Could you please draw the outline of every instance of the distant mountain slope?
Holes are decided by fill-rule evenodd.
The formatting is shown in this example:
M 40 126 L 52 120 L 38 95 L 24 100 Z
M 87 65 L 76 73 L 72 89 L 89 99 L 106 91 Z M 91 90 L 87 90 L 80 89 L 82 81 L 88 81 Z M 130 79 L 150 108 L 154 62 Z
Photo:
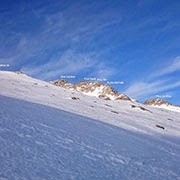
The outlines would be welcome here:
M 122 128 L 135 132 L 139 132 L 153 135 L 157 133 L 164 135 L 171 135 L 179 137 L 180 135 L 180 125 L 179 127 L 180 119 L 180 113 L 161 109 L 148 106 L 136 102 L 120 100 L 118 101 L 108 101 L 95 97 L 91 96 L 87 96 L 81 93 L 60 87 L 55 86 L 47 82 L 42 81 L 31 77 L 21 73 L 17 72 L 0 71 L 0 95 L 5 96 L 12 97 L 32 102 L 38 103 L 80 115 L 82 115 L 103 122 Z
M 56 81 L 51 81 L 50 83 L 55 85 L 58 86 L 73 90 L 76 90 L 86 95 L 98 97 L 105 100 L 132 100 L 127 95 L 120 93 L 118 93 L 115 89 L 110 86 L 106 84 L 104 84 L 100 82 L 91 82 L 83 81 L 76 84 L 72 84 L 65 80 L 54 80 Z
M 110 125 L 68 112 L 63 111 L 59 109 L 12 98 L 0 96 L 0 174 L 0 180 L 26 179 L 39 180 L 43 179 L 64 180 L 68 180 L 72 179 L 79 180 L 89 179 L 98 180 L 102 179 L 105 180 L 140 180 L 144 180 L 148 179 L 157 180 L 177 180 L 180 176 L 179 166 L 180 148 L 179 139 L 169 136 L 163 137 L 146 135 L 142 133 L 134 132 Z
M 149 99 L 144 102 L 144 106 L 145 105 L 156 107 L 163 108 L 170 110 L 172 110 L 180 112 L 180 106 L 177 106 L 170 103 L 159 98 L 154 98 L 156 99 Z

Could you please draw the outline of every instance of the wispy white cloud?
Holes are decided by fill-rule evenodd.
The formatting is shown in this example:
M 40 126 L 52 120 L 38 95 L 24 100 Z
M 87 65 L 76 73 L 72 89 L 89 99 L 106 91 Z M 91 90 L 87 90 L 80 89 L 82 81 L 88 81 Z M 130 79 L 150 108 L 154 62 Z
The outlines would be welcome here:
M 97 67 L 94 69 L 95 70 L 91 72 L 90 76 L 98 78 L 103 78 L 107 79 L 111 77 L 117 73 L 115 68 L 109 67 L 104 63 L 98 63 Z
M 0 54 L 0 62 L 5 64 L 4 60 L 8 63 L 13 66 L 20 66 L 22 70 L 26 73 L 28 73 L 40 78 L 47 79 L 55 77 L 57 75 L 63 74 L 68 72 L 71 73 L 77 73 L 84 69 L 93 68 L 92 73 L 99 77 L 105 76 L 109 76 L 112 74 L 112 70 L 105 65 L 105 63 L 100 63 L 96 58 L 98 54 L 96 48 L 94 48 L 89 52 L 81 53 L 81 47 L 88 45 L 90 45 L 90 41 L 97 33 L 110 26 L 121 22 L 121 17 L 116 15 L 110 11 L 107 13 L 97 11 L 96 13 L 86 16 L 87 12 L 85 8 L 93 8 L 94 4 L 93 3 L 86 7 L 86 4 L 76 3 L 72 3 L 63 10 L 61 11 L 49 11 L 45 8 L 39 9 L 32 9 L 32 15 L 41 20 L 41 23 L 37 25 L 39 26 L 36 31 L 29 33 L 18 33 L 14 32 L 14 37 L 17 39 L 13 46 L 7 46 L 4 51 L 4 52 Z M 15 21 L 11 21 L 12 28 L 15 24 Z M 40 64 L 38 68 L 31 64 Z M 51 57 L 53 53 L 57 57 Z M 42 62 L 41 63 L 36 63 L 37 60 Z M 61 51 L 61 55 L 58 55 L 59 51 Z M 54 7 L 51 3 L 52 10 Z M 3 53 L 7 51 L 10 53 Z M 95 56 L 91 57 L 93 53 Z M 47 56 L 51 56 L 48 59 Z M 43 59 L 44 59 L 43 65 L 42 63 Z M 83 46 L 82 41 L 84 44 Z
M 150 94 L 157 92 L 158 92 L 157 89 L 157 87 L 163 86 L 161 85 L 165 82 L 158 81 L 158 82 L 147 83 L 149 82 L 137 81 L 139 82 L 134 82 L 134 83 L 130 85 L 131 86 L 127 88 L 124 93 L 127 94 L 127 95 L 137 99 L 145 97 Z
M 136 82 L 130 85 L 130 87 L 126 89 L 126 91 L 124 93 L 134 98 L 139 99 L 147 98 L 149 96 L 162 92 L 173 89 L 173 88 L 180 87 L 180 81 L 174 82 L 169 83 L 168 81 L 162 81 L 148 82 L 138 81 L 140 82 Z
M 51 80 L 62 75 L 76 75 L 81 72 L 84 73 L 84 72 L 89 73 L 88 71 L 91 69 L 91 74 L 93 71 L 93 74 L 97 77 L 104 77 L 105 74 L 106 76 L 106 77 L 111 75 L 110 70 L 111 72 L 111 69 L 106 67 L 107 66 L 103 63 L 99 63 L 99 60 L 95 59 L 90 55 L 78 53 L 74 51 L 70 50 L 69 50 L 60 55 L 57 57 L 53 57 L 45 64 L 39 65 L 35 67 L 36 66 L 27 66 L 22 68 L 21 71 L 28 73 L 30 75 L 46 80 Z M 102 72 L 102 68 L 106 68 L 106 72 Z
M 170 65 L 165 67 L 158 71 L 153 72 L 153 73 L 146 77 L 146 80 L 142 80 L 136 81 L 129 86 L 124 92 L 126 94 L 134 98 L 138 99 L 142 99 L 147 97 L 153 95 L 166 91 L 171 90 L 174 88 L 180 87 L 180 83 L 179 79 L 175 80 L 169 79 L 171 78 L 164 80 L 159 80 L 164 77 L 163 76 L 180 70 L 180 56 L 176 57 Z
M 163 69 L 163 66 L 160 70 L 159 68 L 158 71 L 154 72 L 152 73 L 154 74 L 150 75 L 150 78 L 160 77 L 161 76 L 173 73 L 173 72 L 180 71 L 180 56 L 177 56 L 174 60 L 165 67 Z

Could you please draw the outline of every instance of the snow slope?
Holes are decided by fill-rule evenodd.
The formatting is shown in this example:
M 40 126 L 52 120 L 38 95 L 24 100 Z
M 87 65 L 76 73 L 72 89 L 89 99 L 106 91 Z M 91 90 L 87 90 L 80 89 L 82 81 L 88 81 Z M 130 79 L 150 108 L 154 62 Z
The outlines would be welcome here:
M 176 106 L 163 105 L 157 106 L 159 105 L 153 105 L 151 106 L 157 108 L 166 109 L 172 111 L 180 112 L 180 107 Z
M 56 180 L 92 180 L 121 180 L 131 180 L 133 179 L 142 180 L 146 179 L 151 180 L 174 180 L 179 179 L 180 175 L 179 167 L 180 149 L 180 143 L 178 138 L 166 136 L 166 140 L 161 138 L 133 132 L 97 121 L 78 115 L 50 107 L 17 99 L 0 96 L 0 150 L 0 180 L 45 180 L 49 179 Z
M 69 179 L 83 179 L 123 180 L 142 179 L 162 180 L 180 179 L 180 165 L 179 161 L 180 157 L 180 113 L 167 110 L 148 107 L 136 102 L 124 101 L 108 101 L 93 97 L 83 95 L 77 92 L 54 86 L 46 82 L 35 79 L 23 74 L 11 72 L 0 71 L 0 79 L 1 83 L 0 88 L 0 180 L 25 179 L 39 180 L 40 179 Z
M 17 98 L 50 106 L 81 115 L 114 125 L 123 128 L 133 131 L 137 131 L 150 134 L 161 133 L 164 135 L 180 136 L 180 113 L 146 106 L 136 102 L 125 101 L 121 100 L 117 101 L 113 100 L 110 101 L 102 100 L 98 98 L 84 95 L 76 91 L 73 91 L 52 85 L 52 84 L 32 78 L 24 74 L 12 72 L 4 71 L 0 71 L 0 95 Z M 156 127 L 156 125 L 164 126 L 164 130 Z M 76 100 L 71 99 L 73 98 L 76 99 Z

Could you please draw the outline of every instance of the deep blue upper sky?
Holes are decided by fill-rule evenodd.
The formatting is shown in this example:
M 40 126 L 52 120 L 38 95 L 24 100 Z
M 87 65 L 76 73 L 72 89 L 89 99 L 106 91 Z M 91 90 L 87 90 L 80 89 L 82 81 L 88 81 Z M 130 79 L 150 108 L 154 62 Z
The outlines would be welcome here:
M 38 78 L 45 80 L 59 79 L 62 75 L 67 76 L 76 76 L 76 79 L 68 79 L 72 82 L 76 82 L 90 77 L 101 78 L 105 78 L 109 81 L 123 81 L 125 84 L 113 85 L 117 90 L 141 101 L 151 97 L 160 97 L 173 103 L 180 104 L 180 0 L 174 0 L 98 0 L 26 0 L 1 0 L 0 5 L 0 70 L 19 70 Z M 9 64 L 9 67 L 2 67 L 2 64 Z

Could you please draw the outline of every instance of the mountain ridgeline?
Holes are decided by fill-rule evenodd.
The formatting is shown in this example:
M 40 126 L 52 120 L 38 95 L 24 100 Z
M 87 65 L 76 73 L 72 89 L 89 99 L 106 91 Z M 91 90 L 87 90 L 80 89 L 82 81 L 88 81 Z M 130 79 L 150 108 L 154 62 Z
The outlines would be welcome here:
M 122 93 L 120 93 L 109 85 L 105 84 L 104 84 L 101 82 L 92 82 L 82 81 L 78 83 L 74 84 L 71 83 L 63 79 L 59 79 L 61 80 L 56 80 L 48 82 L 50 83 L 50 84 L 64 88 L 75 92 L 79 92 L 85 95 L 92 96 L 105 100 L 123 100 L 133 102 L 138 102 L 138 101 Z M 151 99 L 147 99 L 144 103 L 145 106 L 149 106 L 159 108 L 161 108 L 173 111 L 180 112 L 180 106 L 172 104 L 166 101 L 159 98 L 153 98 Z M 12 74 L 13 76 L 29 78 L 33 78 L 32 77 L 23 73 L 19 71 L 14 72 L 2 71 L 2 74 Z
M 110 86 L 106 84 L 104 84 L 100 82 L 92 82 L 82 81 L 78 83 L 74 84 L 67 82 L 69 81 L 63 80 L 54 80 L 56 81 L 51 81 L 50 83 L 55 85 L 58 86 L 68 89 L 77 91 L 82 93 L 86 95 L 93 96 L 95 96 L 101 99 L 108 100 L 127 100 L 132 101 L 132 99 L 126 95 L 118 92 L 113 88 Z
M 50 81 L 51 84 L 71 90 L 76 91 L 77 91 L 83 94 L 91 96 L 94 96 L 104 100 L 122 100 L 135 101 L 137 101 L 133 99 L 122 93 L 120 93 L 116 90 L 110 86 L 101 82 L 92 82 L 82 81 L 78 83 L 74 84 L 71 83 L 66 80 L 62 79 L 58 80 Z M 152 98 L 154 99 L 149 99 L 144 102 L 144 105 L 156 107 L 160 108 L 164 108 L 169 110 L 178 111 L 179 113 L 180 109 L 180 106 L 174 105 L 166 101 L 159 98 Z

